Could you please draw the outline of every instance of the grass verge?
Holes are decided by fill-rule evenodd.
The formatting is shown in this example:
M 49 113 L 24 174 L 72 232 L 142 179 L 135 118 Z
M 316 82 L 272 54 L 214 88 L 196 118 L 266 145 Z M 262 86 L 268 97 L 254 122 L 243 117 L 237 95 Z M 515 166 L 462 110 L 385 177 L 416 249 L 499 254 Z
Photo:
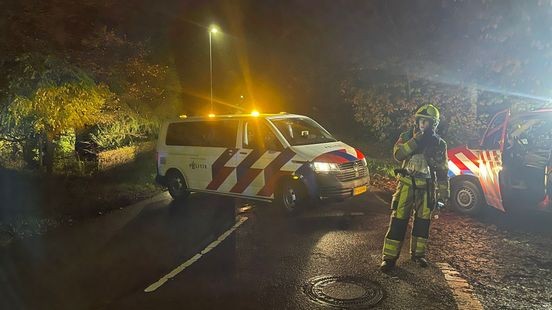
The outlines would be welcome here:
M 396 181 L 395 176 L 393 170 L 399 167 L 398 163 L 394 161 L 384 160 L 379 159 L 367 158 L 367 162 L 371 177 L 371 181 L 372 185 L 380 190 L 390 192 L 394 192 L 396 185 Z
M 22 171 L 8 170 L 4 169 L 0 170 L 0 217 L 0 245 L 9 243 L 13 238 L 21 238 L 43 233 L 56 227 L 103 214 L 129 205 L 133 203 L 153 196 L 162 190 L 154 181 L 156 170 L 153 153 L 149 152 L 138 156 L 134 162 L 91 176 L 82 177 L 72 176 L 53 176 L 43 175 Z

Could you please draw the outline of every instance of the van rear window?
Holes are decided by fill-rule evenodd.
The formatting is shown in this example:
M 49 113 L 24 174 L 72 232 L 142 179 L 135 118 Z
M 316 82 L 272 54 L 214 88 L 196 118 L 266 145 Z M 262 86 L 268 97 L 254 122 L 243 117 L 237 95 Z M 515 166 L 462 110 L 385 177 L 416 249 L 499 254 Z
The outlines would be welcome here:
M 217 147 L 236 147 L 236 141 L 237 131 L 238 125 L 238 121 L 232 120 L 226 121 L 204 121 L 171 123 L 168 127 L 166 138 L 166 145 L 177 146 L 194 146 Z

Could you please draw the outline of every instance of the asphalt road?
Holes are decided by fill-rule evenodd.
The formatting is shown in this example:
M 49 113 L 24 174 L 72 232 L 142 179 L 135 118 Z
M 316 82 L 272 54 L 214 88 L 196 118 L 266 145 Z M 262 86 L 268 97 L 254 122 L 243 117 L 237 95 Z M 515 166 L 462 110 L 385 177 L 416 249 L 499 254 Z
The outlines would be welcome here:
M 388 207 L 376 193 L 371 192 L 341 203 L 329 204 L 310 209 L 295 217 L 284 217 L 274 205 L 256 204 L 243 209 L 244 203 L 230 198 L 194 195 L 184 204 L 174 203 L 166 194 L 74 226 L 54 231 L 44 236 L 18 241 L 0 250 L 0 309 L 215 309 L 228 308 L 251 309 L 318 309 L 327 307 L 328 300 L 316 299 L 322 295 L 350 302 L 357 296 L 373 297 L 372 301 L 382 298 L 374 307 L 381 309 L 456 309 L 458 301 L 441 271 L 435 263 L 448 262 L 473 284 L 487 308 L 507 305 L 498 292 L 486 292 L 477 280 L 478 268 L 485 270 L 485 262 L 462 258 L 480 243 L 481 234 L 500 234 L 496 242 L 509 243 L 501 238 L 511 233 L 508 229 L 487 230 L 493 223 L 480 223 L 452 214 L 445 214 L 431 226 L 436 240 L 430 247 L 429 257 L 435 262 L 425 270 L 409 261 L 406 245 L 397 270 L 390 274 L 382 274 L 378 269 L 383 238 L 388 224 Z M 465 236 L 473 236 L 471 243 L 458 241 L 457 229 L 465 229 Z M 520 299 L 518 304 L 530 306 L 532 301 Z M 545 255 L 540 267 L 549 268 Z M 501 280 L 492 274 L 489 279 Z M 546 300 L 537 305 L 546 307 Z

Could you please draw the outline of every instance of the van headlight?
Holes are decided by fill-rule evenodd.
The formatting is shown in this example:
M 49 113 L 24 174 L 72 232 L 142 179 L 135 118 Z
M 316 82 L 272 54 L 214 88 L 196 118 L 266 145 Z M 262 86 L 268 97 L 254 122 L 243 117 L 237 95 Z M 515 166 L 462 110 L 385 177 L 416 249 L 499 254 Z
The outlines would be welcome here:
M 366 167 L 367 166 L 367 162 L 366 158 L 362 158 L 361 160 L 362 164 Z
M 339 168 L 337 164 L 335 163 L 317 162 L 313 162 L 313 170 L 318 173 L 323 173 L 338 172 L 339 170 Z

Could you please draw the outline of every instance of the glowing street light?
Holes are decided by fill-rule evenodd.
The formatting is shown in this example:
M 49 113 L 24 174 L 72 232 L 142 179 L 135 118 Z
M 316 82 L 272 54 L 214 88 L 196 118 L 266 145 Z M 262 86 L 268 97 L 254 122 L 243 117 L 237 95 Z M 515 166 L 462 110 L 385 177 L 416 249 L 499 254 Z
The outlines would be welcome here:
M 212 25 L 209 29 L 208 34 L 209 32 L 209 49 L 210 69 L 210 106 L 211 114 L 213 111 L 213 74 L 212 53 L 212 35 L 218 33 L 219 30 L 216 26 Z

